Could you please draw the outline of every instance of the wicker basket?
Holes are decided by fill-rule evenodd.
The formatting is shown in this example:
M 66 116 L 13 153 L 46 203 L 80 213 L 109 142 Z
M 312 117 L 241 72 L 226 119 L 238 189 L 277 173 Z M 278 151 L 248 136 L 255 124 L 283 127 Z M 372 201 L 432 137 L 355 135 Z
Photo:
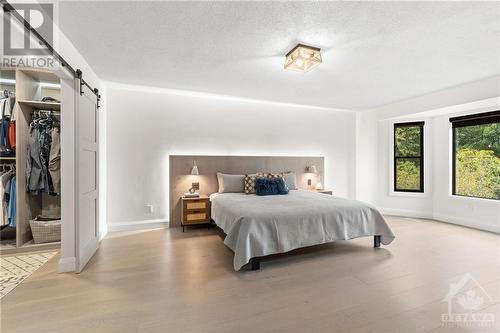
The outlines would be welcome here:
M 29 221 L 31 230 L 35 244 L 47 243 L 52 242 L 56 242 L 61 240 L 61 219 L 48 218 L 40 216 L 38 216 L 34 219 Z

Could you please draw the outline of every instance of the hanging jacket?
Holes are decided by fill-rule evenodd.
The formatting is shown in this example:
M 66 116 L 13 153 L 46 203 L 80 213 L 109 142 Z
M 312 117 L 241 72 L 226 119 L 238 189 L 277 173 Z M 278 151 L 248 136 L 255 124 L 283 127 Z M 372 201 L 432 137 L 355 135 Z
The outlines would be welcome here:
M 27 155 L 26 177 L 27 179 L 27 190 L 33 194 L 38 194 L 44 190 L 44 181 L 42 171 L 42 164 L 40 160 L 40 138 L 38 129 L 36 124 L 33 121 L 30 125 L 28 136 Z
M 4 152 L 10 149 L 10 146 L 8 134 L 10 123 L 10 118 L 6 115 L 6 111 L 7 103 L 5 102 L 9 99 L 3 99 L 2 102 L 1 107 L 2 105 L 0 123 L 1 121 L 0 128 L 0 150 Z
M 15 97 L 10 96 L 0 99 L 0 109 L 1 113 L 0 124 L 0 151 L 2 152 L 2 156 L 9 156 L 14 154 L 11 148 L 10 138 L 9 133 L 9 129 L 11 120 L 15 120 L 14 109 L 15 101 Z
M 10 146 L 12 150 L 16 150 L 16 125 L 15 121 L 11 120 L 10 122 L 8 136 L 9 136 L 9 140 Z
M 27 181 L 26 190 L 35 195 L 44 192 L 52 195 L 56 195 L 60 193 L 60 134 L 59 129 L 60 123 L 51 113 L 46 117 L 41 117 L 35 113 L 29 127 L 26 173 L 26 179 Z
M 0 194 L 1 204 L 0 221 L 0 225 L 5 225 L 9 224 L 8 213 L 8 202 L 7 198 L 11 188 L 11 179 L 16 174 L 11 171 L 3 173 L 0 177 Z
M 16 227 L 16 212 L 17 208 L 16 195 L 16 176 L 14 175 L 10 182 L 10 190 L 8 207 L 7 214 L 9 221 L 10 221 L 9 226 L 12 227 Z

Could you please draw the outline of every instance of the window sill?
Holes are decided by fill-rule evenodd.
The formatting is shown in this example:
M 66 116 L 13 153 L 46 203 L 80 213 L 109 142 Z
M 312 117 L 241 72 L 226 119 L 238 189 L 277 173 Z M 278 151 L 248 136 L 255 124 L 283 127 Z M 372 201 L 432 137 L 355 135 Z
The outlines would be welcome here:
M 390 191 L 389 196 L 402 197 L 421 198 L 423 198 L 428 197 L 427 193 L 423 192 L 400 192 Z
M 465 196 L 457 195 L 449 195 L 450 198 L 455 199 L 461 200 L 470 201 L 487 202 L 500 204 L 500 200 L 484 198 L 474 197 Z

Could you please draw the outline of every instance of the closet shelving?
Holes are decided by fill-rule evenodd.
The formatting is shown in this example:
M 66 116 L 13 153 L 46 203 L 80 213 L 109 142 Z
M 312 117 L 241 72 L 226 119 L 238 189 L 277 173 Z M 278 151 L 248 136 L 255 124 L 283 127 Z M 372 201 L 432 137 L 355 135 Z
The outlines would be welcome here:
M 60 81 L 59 77 L 50 71 L 44 69 L 28 68 L 15 68 L 7 69 L 1 68 L 0 73 L 1 77 L 15 81 L 16 102 L 15 106 L 16 118 L 16 155 L 15 159 L 17 184 L 16 191 L 16 239 L 15 248 L 1 246 L 1 252 L 6 253 L 47 249 L 60 247 L 60 242 L 34 244 L 29 221 L 39 215 L 52 216 L 61 216 L 61 195 L 51 196 L 45 193 L 38 195 L 33 195 L 26 191 L 27 150 L 29 126 L 32 119 L 33 111 L 38 110 L 61 111 L 61 103 L 47 102 L 40 101 L 44 97 L 51 97 L 57 100 L 61 100 Z
M 59 111 L 61 108 L 61 104 L 59 103 L 51 102 L 33 101 L 23 100 L 19 100 L 18 102 L 19 104 L 24 106 L 29 107 L 36 109 Z

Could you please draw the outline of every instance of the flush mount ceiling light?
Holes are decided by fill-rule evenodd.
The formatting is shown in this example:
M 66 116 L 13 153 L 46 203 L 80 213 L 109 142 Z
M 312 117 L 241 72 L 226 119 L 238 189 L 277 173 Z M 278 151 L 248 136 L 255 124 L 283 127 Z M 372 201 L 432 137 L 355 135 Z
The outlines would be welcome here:
M 320 48 L 318 48 L 302 44 L 297 44 L 291 51 L 287 53 L 284 68 L 304 72 L 308 71 L 322 63 L 322 56 L 321 58 Z

